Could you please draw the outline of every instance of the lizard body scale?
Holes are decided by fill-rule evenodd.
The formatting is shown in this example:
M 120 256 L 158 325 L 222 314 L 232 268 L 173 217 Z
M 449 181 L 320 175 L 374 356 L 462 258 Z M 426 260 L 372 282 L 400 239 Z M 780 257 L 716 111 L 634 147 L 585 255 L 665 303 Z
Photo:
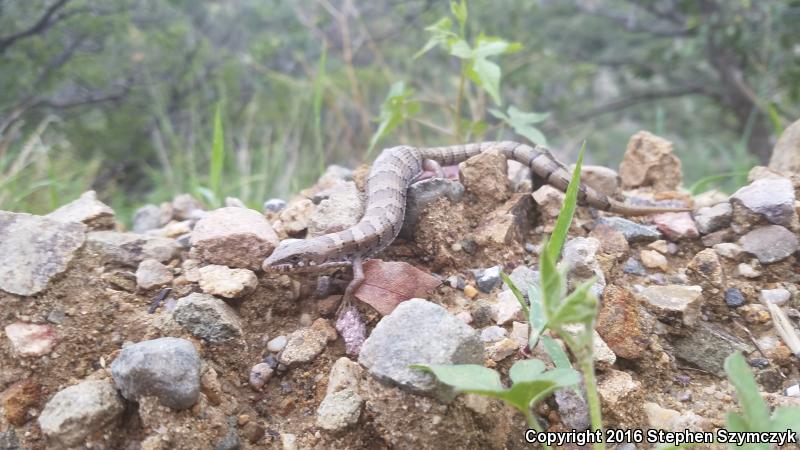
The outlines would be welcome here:
M 439 147 L 421 148 L 399 146 L 386 149 L 380 154 L 373 164 L 367 180 L 366 191 L 367 199 L 363 216 L 357 224 L 342 231 L 305 239 L 288 239 L 283 241 L 263 263 L 264 271 L 315 271 L 334 266 L 353 265 L 354 280 L 348 287 L 345 298 L 352 294 L 363 280 L 362 261 L 386 248 L 396 238 L 402 226 L 405 214 L 407 189 L 428 165 L 428 160 L 443 165 L 455 165 L 483 152 L 496 149 L 507 158 L 515 160 L 530 168 L 534 177 L 563 191 L 567 188 L 571 175 L 565 166 L 556 160 L 547 149 L 509 141 L 498 141 Z M 643 215 L 664 212 L 687 211 L 681 208 L 640 207 L 629 206 L 609 198 L 581 183 L 578 194 L 579 203 L 623 215 Z

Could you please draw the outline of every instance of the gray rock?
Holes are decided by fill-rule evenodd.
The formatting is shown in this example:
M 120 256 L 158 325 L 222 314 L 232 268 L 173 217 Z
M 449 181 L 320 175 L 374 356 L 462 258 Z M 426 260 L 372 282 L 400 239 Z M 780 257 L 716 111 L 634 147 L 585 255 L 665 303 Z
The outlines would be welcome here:
M 241 443 L 239 437 L 234 429 L 230 429 L 227 435 L 219 442 L 214 446 L 214 450 L 239 450 L 241 447 Z
M 781 288 L 774 289 L 764 289 L 760 291 L 759 300 L 766 305 L 770 303 L 774 304 L 778 306 L 783 306 L 789 301 L 791 297 L 791 293 L 787 289 Z
M 146 259 L 139 264 L 136 273 L 136 281 L 139 288 L 147 290 L 167 284 L 171 282 L 173 278 L 173 273 L 168 267 L 156 260 L 152 259 Z
M 191 243 L 200 258 L 205 262 L 239 268 L 248 268 L 254 270 L 260 270 L 262 262 L 273 250 L 278 244 L 278 238 L 267 219 L 260 213 L 251 209 L 235 207 L 226 207 L 212 211 L 197 223 L 191 235 Z
M 606 284 L 605 277 L 597 258 L 597 254 L 600 248 L 601 244 L 598 239 L 591 237 L 576 237 L 566 242 L 563 251 L 563 257 L 561 263 L 569 268 L 568 273 L 570 284 L 574 287 L 594 277 L 596 280 L 591 290 L 599 297 L 601 296 Z
M 629 243 L 654 241 L 661 238 L 661 233 L 657 230 L 655 226 L 642 225 L 620 217 L 601 217 L 594 222 L 597 224 L 604 224 L 622 233 Z
M 665 286 L 649 286 L 642 290 L 640 294 L 644 301 L 644 305 L 660 318 L 665 321 L 680 320 L 685 324 L 691 326 L 695 324 L 699 316 L 700 306 L 703 301 L 701 286 L 667 285 Z
M 450 400 L 455 396 L 450 388 L 439 384 L 431 374 L 408 367 L 412 364 L 483 364 L 483 346 L 476 331 L 449 313 L 440 306 L 422 299 L 412 299 L 399 304 L 392 313 L 382 318 L 362 347 L 358 361 L 377 379 L 396 384 L 407 390 L 431 394 L 445 400 Z
M 144 396 L 153 396 L 159 399 L 160 403 L 177 410 L 191 407 L 198 400 L 200 389 L 200 370 L 201 360 L 194 346 L 188 340 L 171 337 L 164 337 L 134 344 L 124 348 L 111 365 L 112 376 L 123 397 L 134 402 Z
M 289 335 L 285 346 L 278 359 L 283 364 L 289 366 L 307 363 L 313 361 L 325 348 L 327 344 L 327 335 L 324 330 L 312 326 L 310 327 L 305 327 L 295 331 Z
M 769 167 L 776 170 L 800 173 L 800 118 L 793 123 L 785 128 L 773 149 L 771 158 L 769 163 Z
M 235 197 L 231 197 L 229 196 L 225 198 L 225 206 L 228 207 L 232 207 L 247 208 L 247 205 L 240 199 Z
M 756 256 L 761 263 L 771 263 L 780 261 L 786 259 L 798 250 L 798 237 L 793 233 L 784 227 L 777 225 L 769 225 L 754 229 L 741 237 L 739 243 L 745 251 Z
M 360 365 L 346 357 L 341 357 L 331 366 L 326 395 L 348 388 L 358 390 L 359 382 L 363 370 Z
M 77 199 L 67 204 L 62 206 L 45 216 L 45 217 L 62 222 L 72 222 L 83 223 L 91 230 L 113 228 L 114 224 L 114 211 L 107 205 L 97 199 L 95 191 L 91 190 L 84 193 Z
M 722 243 L 713 245 L 713 249 L 721 256 L 729 259 L 736 260 L 741 256 L 743 250 L 738 244 L 732 243 Z
M 133 216 L 132 223 L 132 231 L 136 233 L 143 233 L 147 231 L 157 229 L 165 225 L 169 222 L 170 217 L 165 217 L 164 213 L 160 207 L 153 204 L 147 204 L 136 210 Z
M 704 235 L 724 228 L 730 225 L 732 216 L 732 208 L 729 202 L 723 202 L 709 207 L 703 207 L 694 212 L 694 218 L 698 231 Z
M 674 348 L 676 357 L 691 363 L 702 369 L 720 376 L 724 376 L 724 360 L 731 354 L 737 351 L 748 353 L 752 351 L 752 347 L 735 337 L 707 323 L 701 323 L 697 328 L 675 342 Z
M 192 293 L 178 300 L 173 311 L 173 318 L 190 332 L 196 336 L 213 343 L 222 343 L 242 335 L 240 319 L 234 310 L 222 300 L 208 294 Z
M 573 388 L 567 388 L 556 391 L 554 395 L 560 417 L 564 424 L 573 429 L 580 431 L 588 429 L 591 425 L 588 405 L 585 399 L 582 395 L 577 394 Z
M 264 202 L 263 209 L 270 212 L 276 213 L 280 211 L 286 207 L 286 201 L 282 199 L 278 198 L 273 198 Z
M 86 226 L 79 223 L 65 223 L 44 217 L 27 214 L 0 211 L 0 286 L 0 290 L 19 295 L 30 296 L 43 291 L 55 276 L 65 271 L 79 248 L 83 245 L 85 238 Z
M 746 302 L 744 295 L 738 288 L 732 287 L 725 290 L 724 298 L 727 305 L 731 308 L 737 308 L 744 305 Z
M 626 261 L 623 266 L 623 272 L 630 274 L 642 276 L 648 275 L 647 274 L 646 270 L 640 261 L 633 257 L 629 257 Z
M 480 333 L 481 341 L 485 342 L 485 343 L 498 341 L 506 337 L 508 333 L 505 328 L 498 326 L 495 325 L 484 328 Z
M 509 277 L 516 287 L 527 297 L 527 291 L 529 286 L 534 285 L 538 285 L 540 276 L 539 271 L 531 269 L 523 264 L 515 268 L 509 275 Z
M 331 189 L 328 198 L 321 201 L 309 218 L 308 224 L 309 236 L 317 236 L 334 232 L 342 231 L 355 225 L 363 214 L 363 200 L 354 182 L 350 181 L 339 185 Z
M 91 434 L 108 428 L 120 418 L 124 409 L 124 405 L 113 384 L 105 380 L 86 380 L 62 390 L 55 394 L 45 406 L 37 420 L 43 433 L 51 443 L 59 447 L 71 447 L 80 445 Z
M 783 178 L 765 178 L 756 180 L 749 185 L 741 188 L 730 197 L 734 207 L 740 206 L 752 213 L 761 216 L 771 223 L 789 227 L 795 214 L 794 207 L 795 196 L 793 186 L 790 180 Z
M 360 415 L 363 400 L 354 389 L 346 388 L 327 395 L 320 404 L 317 410 L 316 424 L 321 428 L 330 431 L 334 431 L 341 430 L 357 423 Z
M 463 197 L 465 189 L 463 185 L 457 181 L 444 178 L 430 178 L 418 182 L 411 185 L 407 191 L 406 212 L 403 225 L 400 232 L 400 236 L 407 238 L 412 237 L 414 233 L 420 217 L 427 206 L 441 198 L 447 198 L 450 202 L 455 203 L 460 202 Z
M 501 266 L 497 265 L 486 269 L 478 269 L 473 271 L 477 286 L 479 290 L 485 293 L 489 293 L 500 284 L 501 280 L 500 276 Z
M 176 220 L 187 220 L 200 219 L 199 215 L 203 213 L 202 206 L 194 197 L 189 194 L 179 194 L 173 199 L 172 203 L 173 215 Z
M 609 196 L 614 195 L 619 188 L 619 176 L 617 172 L 612 169 L 603 166 L 589 165 L 584 165 L 581 169 L 581 182 L 594 189 Z M 570 173 L 575 169 L 571 166 Z
M 106 231 L 95 231 L 87 234 L 87 249 L 99 255 L 103 261 L 133 267 L 137 266 L 140 262 L 146 259 L 154 259 L 160 262 L 165 263 L 176 257 L 180 250 L 180 246 L 172 239 L 161 237 L 124 232 Z
M 0 450 L 23 450 L 20 444 L 15 432 L 13 428 L 11 428 L 6 431 L 0 433 Z

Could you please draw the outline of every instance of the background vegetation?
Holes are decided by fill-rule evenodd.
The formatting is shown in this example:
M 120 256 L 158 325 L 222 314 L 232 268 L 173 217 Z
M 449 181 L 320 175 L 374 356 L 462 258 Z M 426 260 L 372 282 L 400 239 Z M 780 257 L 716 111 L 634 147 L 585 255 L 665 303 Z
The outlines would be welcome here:
M 436 145 L 488 138 L 544 139 L 566 159 L 573 160 L 580 140 L 588 139 L 587 162 L 617 165 L 629 136 L 643 127 L 674 141 L 689 183 L 705 176 L 740 172 L 767 158 L 779 131 L 800 115 L 800 0 L 537 0 L 476 0 L 452 4 L 442 1 L 266 0 L 0 0 L 0 208 L 43 213 L 93 187 L 123 215 L 145 202 L 165 200 L 180 192 L 193 192 L 212 204 L 231 194 L 256 207 L 271 196 L 286 196 L 311 182 L 330 163 L 354 165 L 374 155 L 380 147 L 403 143 Z

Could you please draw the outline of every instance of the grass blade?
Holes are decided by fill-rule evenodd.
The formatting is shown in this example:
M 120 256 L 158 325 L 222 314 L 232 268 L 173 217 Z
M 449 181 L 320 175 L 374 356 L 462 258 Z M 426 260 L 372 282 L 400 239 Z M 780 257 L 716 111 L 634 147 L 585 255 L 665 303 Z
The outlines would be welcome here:
M 548 252 L 554 260 L 558 260 L 560 254 L 576 209 L 577 199 L 577 195 L 580 183 L 580 176 L 585 147 L 585 140 L 580 150 L 572 177 L 567 189 L 563 206 L 558 217 L 554 230 L 548 242 Z

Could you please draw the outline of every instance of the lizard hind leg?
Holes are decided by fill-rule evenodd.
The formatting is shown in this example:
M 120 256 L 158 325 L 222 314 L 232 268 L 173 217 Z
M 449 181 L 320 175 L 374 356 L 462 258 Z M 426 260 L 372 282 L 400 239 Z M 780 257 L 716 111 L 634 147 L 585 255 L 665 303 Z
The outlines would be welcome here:
M 441 166 L 437 161 L 430 159 L 424 159 L 422 166 L 423 171 L 418 174 L 412 179 L 411 184 L 422 180 L 424 175 L 426 171 L 432 172 L 434 173 L 433 178 L 445 178 L 445 174 Z

